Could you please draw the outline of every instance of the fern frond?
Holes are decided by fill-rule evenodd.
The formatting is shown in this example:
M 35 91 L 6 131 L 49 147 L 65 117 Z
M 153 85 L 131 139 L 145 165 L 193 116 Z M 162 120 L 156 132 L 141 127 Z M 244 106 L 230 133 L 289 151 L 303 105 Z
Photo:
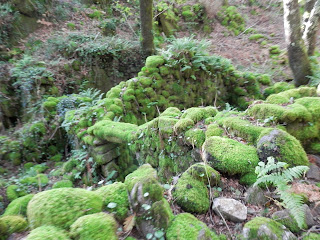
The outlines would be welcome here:
M 290 168 L 283 171 L 283 176 L 289 181 L 287 182 L 291 182 L 293 179 L 298 178 L 299 178 L 304 175 L 303 174 L 309 170 L 309 167 L 305 166 L 297 166 Z
M 254 186 L 256 186 L 262 183 L 268 183 L 276 186 L 280 184 L 280 183 L 284 181 L 283 176 L 282 178 L 281 174 L 277 173 L 273 173 L 269 175 L 260 176 L 260 178 L 258 175 L 258 178 L 256 182 L 255 181 Z M 283 183 L 286 184 L 286 182 Z
M 299 227 L 299 228 L 303 228 L 305 224 L 305 213 L 303 204 L 304 204 L 302 196 L 286 191 L 279 191 L 280 197 L 283 201 L 283 206 L 290 211 L 291 214 L 296 221 Z

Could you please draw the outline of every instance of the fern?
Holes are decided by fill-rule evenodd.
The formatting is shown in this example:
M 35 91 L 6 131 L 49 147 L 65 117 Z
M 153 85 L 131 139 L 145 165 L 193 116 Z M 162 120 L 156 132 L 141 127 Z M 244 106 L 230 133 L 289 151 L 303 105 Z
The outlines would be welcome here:
M 287 168 L 289 164 L 282 162 L 275 162 L 274 157 L 269 157 L 267 164 L 260 162 L 256 168 L 257 180 L 254 185 L 255 186 L 262 184 L 271 184 L 276 187 L 282 201 L 282 205 L 287 209 L 288 209 L 300 228 L 303 228 L 305 221 L 305 214 L 303 204 L 303 197 L 291 192 L 291 185 L 288 184 L 296 178 L 300 178 L 309 168 L 306 166 L 296 166 L 291 168 Z

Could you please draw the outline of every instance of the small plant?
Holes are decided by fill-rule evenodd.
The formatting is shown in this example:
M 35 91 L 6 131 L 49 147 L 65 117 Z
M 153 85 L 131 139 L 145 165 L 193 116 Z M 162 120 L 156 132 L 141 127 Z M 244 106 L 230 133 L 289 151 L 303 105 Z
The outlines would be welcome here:
M 306 166 L 296 166 L 291 168 L 287 168 L 289 164 L 282 162 L 275 162 L 274 157 L 268 157 L 268 161 L 266 165 L 264 162 L 259 162 L 257 167 L 255 171 L 257 175 L 257 180 L 254 185 L 255 186 L 262 184 L 271 184 L 275 186 L 276 190 L 279 194 L 282 201 L 282 205 L 289 210 L 295 220 L 300 228 L 303 228 L 305 223 L 305 214 L 303 204 L 303 196 L 291 192 L 291 186 L 289 183 L 293 181 L 295 178 L 299 178 L 310 169 Z

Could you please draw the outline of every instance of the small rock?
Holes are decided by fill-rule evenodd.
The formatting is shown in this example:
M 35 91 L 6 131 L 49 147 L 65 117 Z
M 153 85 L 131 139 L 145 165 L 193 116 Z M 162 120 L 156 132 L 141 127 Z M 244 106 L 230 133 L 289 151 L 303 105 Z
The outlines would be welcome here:
M 308 167 L 310 168 L 306 175 L 308 179 L 311 179 L 316 181 L 320 181 L 320 169 L 317 165 L 313 164 L 312 164 Z
M 256 186 L 254 187 L 250 187 L 245 194 L 245 198 L 246 202 L 255 205 L 264 205 L 268 200 L 265 196 L 264 192 L 260 187 Z
M 220 216 L 220 213 L 225 218 L 231 221 L 236 222 L 242 222 L 246 220 L 247 216 L 247 208 L 245 205 L 238 201 L 230 198 L 226 198 L 220 197 L 215 199 L 214 199 L 213 203 L 213 207 L 212 207 L 218 216 Z

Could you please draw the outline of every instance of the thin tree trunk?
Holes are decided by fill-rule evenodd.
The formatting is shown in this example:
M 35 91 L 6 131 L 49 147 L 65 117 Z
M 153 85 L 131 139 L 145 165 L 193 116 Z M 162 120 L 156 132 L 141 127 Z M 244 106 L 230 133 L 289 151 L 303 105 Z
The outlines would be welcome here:
M 303 22 L 302 28 L 302 32 L 304 32 L 306 27 L 306 25 L 310 17 L 311 12 L 315 4 L 315 2 L 318 0 L 306 0 L 304 7 Z
M 153 19 L 153 0 L 140 0 L 140 14 L 141 34 L 141 40 L 142 50 L 145 57 L 149 56 L 153 54 L 154 54 L 154 50 L 153 35 L 152 31 Z
M 317 0 L 313 6 L 312 11 L 311 9 L 310 15 L 307 22 L 304 23 L 304 26 L 303 39 L 307 48 L 307 52 L 309 56 L 312 56 L 314 54 L 316 43 L 316 37 L 319 23 L 320 11 L 320 0 Z
M 290 67 L 293 73 L 295 84 L 297 86 L 303 85 L 307 84 L 309 80 L 308 76 L 312 76 L 311 68 L 307 53 L 302 38 L 301 23 L 298 0 L 283 0 L 284 14 L 284 22 L 285 36 L 287 47 L 289 62 Z

